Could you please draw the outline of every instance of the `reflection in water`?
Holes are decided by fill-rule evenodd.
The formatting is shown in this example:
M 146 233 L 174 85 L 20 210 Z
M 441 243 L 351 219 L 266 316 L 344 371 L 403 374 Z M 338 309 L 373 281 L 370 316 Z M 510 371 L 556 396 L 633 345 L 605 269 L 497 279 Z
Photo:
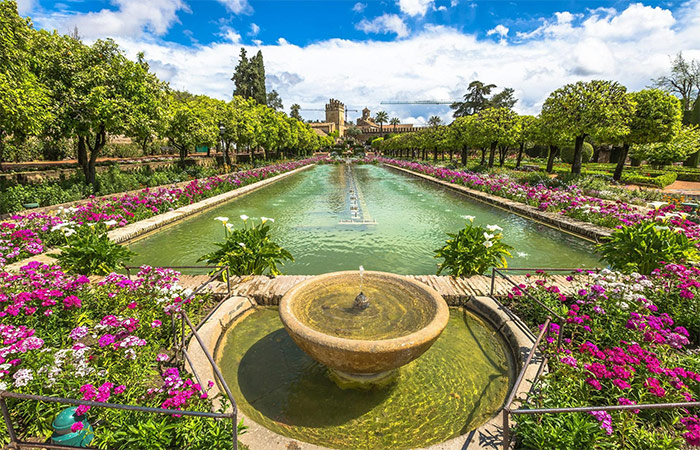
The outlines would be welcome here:
M 301 351 L 282 327 L 276 308 L 260 309 L 228 331 L 218 362 L 243 413 L 256 422 L 278 433 L 292 438 L 339 449 L 379 449 L 394 450 L 421 447 L 440 442 L 472 430 L 492 417 L 504 402 L 512 377 L 512 362 L 498 333 L 476 317 L 460 309 L 451 309 L 449 323 L 442 335 L 424 355 L 400 369 L 397 380 L 386 388 L 367 390 L 341 390 L 328 376 L 327 369 Z
M 497 224 L 504 229 L 504 242 L 514 247 L 514 258 L 509 261 L 511 267 L 594 267 L 600 264 L 590 244 L 569 235 L 492 207 L 471 201 L 457 193 L 440 188 L 431 183 L 377 166 L 358 166 L 353 169 L 356 184 L 362 188 L 364 201 L 377 225 L 343 225 L 338 223 L 346 215 L 344 166 L 325 165 L 306 170 L 129 245 L 137 254 L 133 261 L 137 264 L 166 265 L 193 265 L 202 254 L 213 250 L 215 241 L 224 238 L 221 224 L 212 219 L 218 216 L 237 217 L 242 214 L 258 218 L 262 216 L 274 218 L 273 232 L 276 239 L 294 255 L 295 261 L 282 267 L 284 274 L 317 274 L 345 270 L 356 270 L 361 263 L 368 270 L 377 270 L 403 274 L 435 274 L 438 261 L 434 257 L 434 250 L 444 245 L 448 232 L 454 233 L 465 225 L 464 215 L 475 216 L 477 225 Z

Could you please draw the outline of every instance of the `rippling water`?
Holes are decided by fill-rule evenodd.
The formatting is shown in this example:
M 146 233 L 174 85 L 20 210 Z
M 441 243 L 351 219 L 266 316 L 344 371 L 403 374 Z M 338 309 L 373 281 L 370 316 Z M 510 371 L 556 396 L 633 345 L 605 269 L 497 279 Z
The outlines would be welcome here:
M 497 224 L 503 228 L 504 241 L 514 248 L 510 267 L 593 267 L 601 265 L 592 245 L 580 239 L 518 216 L 468 199 L 452 191 L 438 187 L 432 183 L 377 166 L 356 166 L 352 170 L 356 184 L 362 195 L 362 211 L 376 221 L 376 225 L 346 225 L 338 222 L 352 218 L 347 190 L 349 174 L 345 166 L 323 165 L 301 172 L 129 245 L 138 254 L 131 263 L 157 265 L 193 265 L 201 255 L 214 249 L 214 242 L 223 238 L 223 227 L 214 217 L 227 215 L 236 226 L 242 223 L 238 217 L 243 214 L 256 218 L 263 216 L 274 218 L 273 236 L 295 256 L 295 262 L 286 264 L 281 270 L 286 274 L 315 274 L 354 269 L 363 264 L 366 270 L 377 270 L 403 274 L 434 274 L 438 260 L 433 257 L 435 250 L 444 244 L 448 233 L 456 232 L 465 225 L 464 215 L 475 216 L 477 225 Z

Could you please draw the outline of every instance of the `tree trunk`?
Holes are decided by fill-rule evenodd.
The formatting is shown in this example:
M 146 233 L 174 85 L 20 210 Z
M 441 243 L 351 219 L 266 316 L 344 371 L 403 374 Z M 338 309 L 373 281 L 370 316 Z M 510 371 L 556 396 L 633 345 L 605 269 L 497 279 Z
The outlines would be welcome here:
M 524 142 L 521 142 L 520 144 L 516 162 L 516 164 L 515 168 L 518 169 L 520 168 L 522 157 L 524 150 Z
M 83 136 L 78 136 L 77 157 L 78 163 L 82 170 L 87 180 L 87 169 L 86 171 L 87 163 L 87 157 L 86 138 Z
M 453 160 L 453 154 L 454 150 L 451 148 L 450 147 L 449 154 L 449 161 L 452 162 Z
M 467 164 L 468 151 L 466 145 L 463 145 L 461 151 L 461 160 L 462 166 L 466 166 Z
M 491 146 L 490 147 L 489 157 L 488 168 L 492 168 L 494 163 L 496 150 L 497 142 L 492 142 Z
M 592 157 L 591 162 L 597 163 L 599 159 L 600 155 L 601 148 L 600 146 L 596 146 L 594 149 L 594 152 Z
M 106 132 L 103 125 L 101 126 L 95 137 L 94 145 L 91 146 L 89 140 L 85 139 L 85 143 L 89 150 L 89 158 L 85 169 L 86 181 L 87 184 L 91 184 L 96 190 L 96 160 L 101 150 L 106 143 Z
M 613 180 L 620 181 L 621 177 L 630 147 L 629 143 L 625 142 L 622 147 L 617 163 L 613 177 Z
M 507 155 L 508 147 L 499 147 L 499 166 L 502 167 L 503 167 L 505 160 Z
M 433 158 L 434 162 L 437 162 L 438 160 L 438 150 L 436 146 L 433 151 Z
M 549 148 L 549 153 L 547 165 L 546 170 L 549 174 L 553 172 L 553 168 L 554 160 L 557 155 L 559 151 L 558 147 L 554 145 L 550 145 Z
M 4 161 L 4 150 L 5 146 L 4 141 L 5 135 L 3 131 L 0 131 L 0 172 L 2 169 L 2 165 Z
M 582 148 L 585 136 L 586 135 L 576 136 L 575 143 L 573 161 L 571 169 L 571 173 L 577 175 L 581 173 L 582 163 Z
M 481 148 L 481 156 L 480 165 L 482 166 L 486 164 L 486 153 L 487 149 L 485 148 Z

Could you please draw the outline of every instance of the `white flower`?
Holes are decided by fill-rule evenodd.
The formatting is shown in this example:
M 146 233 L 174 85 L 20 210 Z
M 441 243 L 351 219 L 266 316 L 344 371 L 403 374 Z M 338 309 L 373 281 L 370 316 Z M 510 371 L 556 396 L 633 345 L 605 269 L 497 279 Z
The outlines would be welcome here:
M 667 202 L 657 201 L 653 202 L 651 202 L 646 205 L 655 208 L 653 209 L 658 209 L 663 206 L 668 204 Z
M 229 221 L 229 219 L 228 217 L 224 217 L 218 216 L 220 217 L 217 217 L 213 220 L 217 220 L 220 221 L 225 224 Z
M 65 229 L 64 233 L 66 237 L 70 237 L 71 235 L 75 234 L 76 231 L 75 230 L 71 228 L 66 228 L 68 229 Z
M 623 310 L 628 310 L 629 308 L 629 304 L 623 301 L 618 304 L 618 306 Z
M 226 228 L 230 231 L 234 229 L 234 226 L 231 224 L 225 224 Z
M 261 219 L 263 223 L 264 223 L 269 220 L 269 221 L 274 223 L 276 221 L 272 218 L 268 218 L 263 216 L 261 216 Z
M 530 255 L 524 252 L 517 252 L 517 256 L 520 257 L 527 257 Z
M 486 228 L 490 231 L 501 231 L 503 230 L 500 226 L 496 225 L 487 225 Z
M 19 369 L 13 376 L 15 381 L 13 386 L 18 387 L 26 386 L 30 381 L 34 379 L 31 369 Z
M 468 221 L 473 222 L 475 218 L 475 216 L 467 215 L 462 215 L 461 217 L 465 219 L 466 220 L 470 220 Z
M 110 220 L 103 223 L 108 227 L 113 226 L 117 224 L 117 221 L 115 220 Z
M 486 241 L 493 239 L 496 236 L 493 234 L 491 234 L 484 232 L 483 235 Z
M 243 248 L 247 248 L 246 247 L 245 243 L 241 242 L 240 242 L 237 244 Z
M 486 248 L 490 248 L 493 244 L 494 243 L 489 240 L 485 240 L 483 244 Z
M 247 221 L 249 218 L 250 217 L 244 214 L 242 215 L 240 215 L 240 217 L 243 221 Z
M 7 383 L 4 382 L 0 382 L 0 390 L 6 391 L 8 387 Z

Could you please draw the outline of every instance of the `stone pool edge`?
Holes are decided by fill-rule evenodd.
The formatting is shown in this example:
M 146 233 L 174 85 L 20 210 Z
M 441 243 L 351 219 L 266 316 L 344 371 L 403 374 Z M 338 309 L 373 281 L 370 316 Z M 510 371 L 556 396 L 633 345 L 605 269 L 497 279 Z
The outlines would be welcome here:
M 612 230 L 593 224 L 577 220 L 561 214 L 539 210 L 535 207 L 502 197 L 489 194 L 460 185 L 440 180 L 434 177 L 409 170 L 390 164 L 382 163 L 381 165 L 431 182 L 448 188 L 464 195 L 472 199 L 523 217 L 529 220 L 533 220 L 554 229 L 577 236 L 586 240 L 598 243 L 612 234 Z
M 490 297 L 479 297 L 471 296 L 467 302 L 445 300 L 449 306 L 463 307 L 487 321 L 502 337 L 510 350 L 515 373 L 512 373 L 514 381 L 535 341 L 535 337 L 518 317 L 496 300 Z M 216 362 L 227 330 L 238 322 L 257 309 L 258 305 L 254 300 L 243 296 L 233 296 L 223 302 L 197 332 Z M 425 450 L 462 450 L 499 449 L 502 436 L 502 406 L 487 422 L 463 435 L 423 448 Z M 247 417 L 239 409 L 238 418 L 243 420 L 248 429 L 241 440 L 253 450 L 288 450 L 295 443 L 305 450 L 334 450 L 329 448 L 286 437 L 273 432 Z M 207 358 L 194 337 L 188 342 L 187 352 L 202 382 L 216 379 L 213 370 Z M 535 376 L 540 368 L 541 358 L 535 357 L 527 368 L 524 378 L 515 398 L 522 399 L 529 393 Z M 210 397 L 222 392 L 217 382 L 210 392 Z M 186 369 L 192 374 L 192 366 L 186 363 Z
M 150 233 L 184 220 L 195 214 L 203 212 L 235 198 L 252 192 L 274 182 L 315 166 L 317 164 L 308 164 L 308 165 L 244 186 L 237 188 L 197 202 L 132 223 L 120 228 L 114 229 L 108 232 L 109 239 L 119 244 L 123 244 Z M 33 261 L 37 261 L 46 264 L 53 264 L 57 261 L 50 256 L 59 253 L 58 249 L 53 248 L 45 252 L 7 265 L 0 270 L 17 272 L 23 266 Z

